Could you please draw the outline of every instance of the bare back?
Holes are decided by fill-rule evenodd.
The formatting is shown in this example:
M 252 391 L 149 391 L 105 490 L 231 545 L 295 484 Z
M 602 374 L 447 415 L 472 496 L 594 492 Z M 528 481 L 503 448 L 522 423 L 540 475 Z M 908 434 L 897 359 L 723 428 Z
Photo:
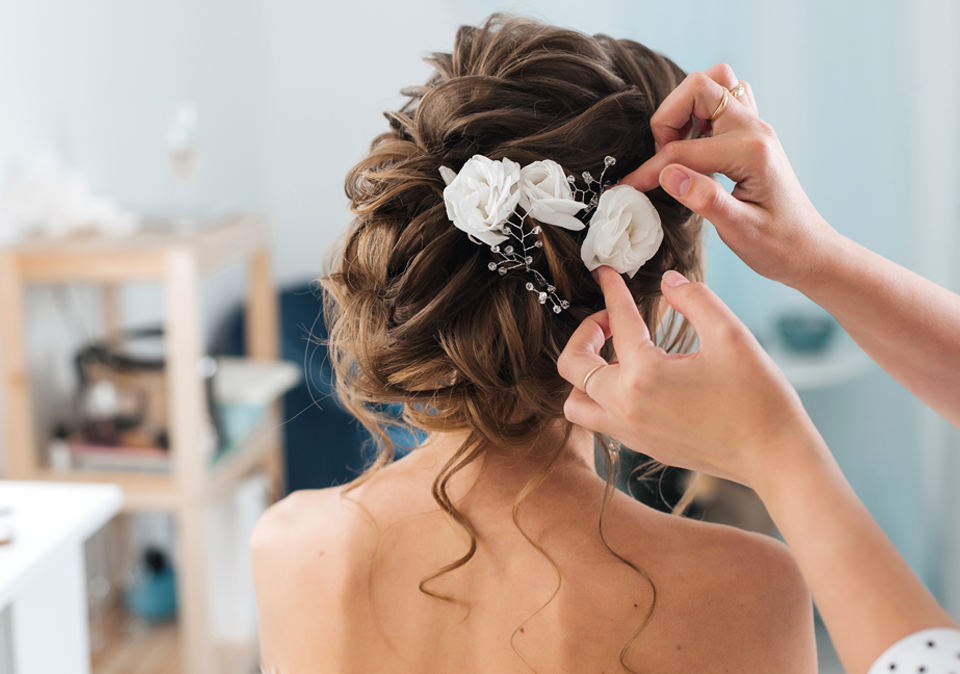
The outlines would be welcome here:
M 265 671 L 280 674 L 339 672 L 443 673 L 622 672 L 621 650 L 629 667 L 637 672 L 816 672 L 811 602 L 788 550 L 772 539 L 656 512 L 617 492 L 607 507 L 602 530 L 611 549 L 635 565 L 641 572 L 612 555 L 601 539 L 597 524 L 605 483 L 583 465 L 562 464 L 524 501 L 519 512 L 520 525 L 542 553 L 517 528 L 511 516 L 513 499 L 528 478 L 522 466 L 486 466 L 462 491 L 456 503 L 475 528 L 476 554 L 463 566 L 419 586 L 424 579 L 468 552 L 469 536 L 440 511 L 429 490 L 439 463 L 419 450 L 353 490 L 335 489 L 296 493 L 273 507 L 259 524 L 253 540 L 254 567 L 261 618 L 261 645 Z M 636 640 L 632 640 L 655 600 L 657 606 Z

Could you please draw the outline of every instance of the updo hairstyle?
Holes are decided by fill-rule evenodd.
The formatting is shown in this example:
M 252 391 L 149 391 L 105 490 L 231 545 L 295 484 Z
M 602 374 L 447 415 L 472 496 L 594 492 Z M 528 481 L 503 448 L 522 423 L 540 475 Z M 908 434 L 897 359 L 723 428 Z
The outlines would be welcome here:
M 405 422 L 424 431 L 470 430 L 471 445 L 499 448 L 528 444 L 550 423 L 563 417 L 562 407 L 571 387 L 557 372 L 557 357 L 580 321 L 605 306 L 600 289 L 580 259 L 580 247 L 585 234 L 543 224 L 534 265 L 572 306 L 558 315 L 523 287 L 531 278 L 519 269 L 502 276 L 487 269 L 494 257 L 487 246 L 475 244 L 446 217 L 440 166 L 458 171 L 474 154 L 526 164 L 547 158 L 559 163 L 569 175 L 599 174 L 607 154 L 617 159 L 606 175 L 614 184 L 655 154 L 649 118 L 685 75 L 672 61 L 633 41 L 584 34 L 523 19 L 494 14 L 480 27 L 460 27 L 451 53 L 436 53 L 426 59 L 436 70 L 426 84 L 402 91 L 410 100 L 398 111 L 385 113 L 391 129 L 374 139 L 369 152 L 348 174 L 345 187 L 355 217 L 321 284 L 325 292 L 330 356 L 340 399 L 384 444 L 379 466 L 394 455 L 385 426 L 394 422 L 380 413 L 384 403 L 402 403 Z M 664 236 L 661 248 L 627 283 L 651 332 L 669 348 L 680 348 L 691 340 L 688 325 L 659 326 L 660 280 L 670 268 L 696 279 L 701 276 L 701 220 L 659 188 L 647 193 L 661 216 Z

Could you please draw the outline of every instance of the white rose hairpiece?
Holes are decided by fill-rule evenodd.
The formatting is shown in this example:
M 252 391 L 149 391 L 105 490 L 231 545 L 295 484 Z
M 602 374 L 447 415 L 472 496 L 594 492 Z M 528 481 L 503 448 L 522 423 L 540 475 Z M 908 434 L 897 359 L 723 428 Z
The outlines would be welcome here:
M 579 217 L 593 212 L 581 250 L 581 258 L 590 271 L 604 264 L 632 277 L 659 249 L 664 237 L 659 214 L 645 194 L 625 185 L 611 186 L 603 181 L 607 169 L 616 163 L 615 157 L 606 156 L 599 181 L 588 172 L 581 174 L 587 189 L 577 189 L 575 176 L 567 175 L 559 164 L 551 160 L 536 161 L 524 167 L 506 158 L 494 161 L 482 155 L 474 155 L 457 173 L 447 167 L 439 167 L 446 186 L 443 192 L 448 218 L 477 244 L 487 244 L 500 261 L 488 263 L 489 269 L 503 275 L 519 268 L 532 275 L 535 281 L 526 283 L 526 289 L 536 293 L 541 304 L 550 301 L 555 314 L 569 307 L 569 302 L 556 294 L 556 289 L 534 266 L 532 253 L 543 245 L 538 236 L 542 230 L 540 224 L 528 230 L 524 226 L 528 216 L 543 224 L 579 231 L 587 227 Z
M 520 165 L 505 158 L 498 163 L 482 155 L 476 155 L 463 165 L 459 174 L 445 167 L 441 167 L 440 172 L 447 185 L 443 193 L 448 216 L 456 226 L 475 239 L 492 246 L 503 242 L 508 237 L 504 232 L 504 224 L 513 215 L 520 198 L 518 186 L 521 173 Z
M 659 249 L 663 238 L 663 232 L 658 212 L 647 196 L 628 185 L 617 185 L 603 192 L 590 223 L 590 227 L 581 248 L 581 257 L 590 272 L 602 265 L 609 265 L 621 273 L 626 273 L 632 278 L 636 273 Z
M 520 191 L 519 206 L 523 208 L 529 216 L 544 224 L 552 225 L 579 232 L 585 225 L 574 215 L 588 206 L 576 200 L 571 185 L 561 166 L 552 160 L 545 160 L 531 163 L 520 170 Z

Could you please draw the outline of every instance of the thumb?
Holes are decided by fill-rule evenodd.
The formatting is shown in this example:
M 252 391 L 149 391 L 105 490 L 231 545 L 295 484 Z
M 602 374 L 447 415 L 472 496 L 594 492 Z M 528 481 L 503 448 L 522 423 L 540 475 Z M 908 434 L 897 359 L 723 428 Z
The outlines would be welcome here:
M 701 347 L 707 346 L 724 337 L 739 333 L 746 336 L 752 336 L 748 329 L 714 292 L 705 283 L 692 283 L 679 273 L 671 270 L 665 273 L 661 284 L 663 295 L 672 308 L 685 317 L 692 325 L 700 340 Z
M 659 181 L 664 190 L 685 206 L 708 220 L 721 231 L 726 225 L 741 221 L 749 215 L 747 206 L 732 196 L 716 181 L 693 170 L 679 164 L 670 164 L 661 171 Z

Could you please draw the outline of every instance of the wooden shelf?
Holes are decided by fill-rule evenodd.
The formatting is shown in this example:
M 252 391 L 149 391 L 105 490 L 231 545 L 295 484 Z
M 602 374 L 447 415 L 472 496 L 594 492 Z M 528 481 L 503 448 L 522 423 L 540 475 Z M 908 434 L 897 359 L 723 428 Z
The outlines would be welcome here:
M 6 477 L 71 482 L 110 482 L 123 488 L 126 510 L 165 510 L 174 513 L 178 554 L 177 583 L 180 629 L 176 644 L 157 647 L 167 661 L 176 649 L 183 674 L 211 674 L 223 650 L 211 641 L 207 585 L 207 504 L 229 492 L 242 478 L 259 466 L 269 475 L 276 495 L 282 493 L 283 467 L 278 404 L 273 405 L 263 422 L 237 447 L 210 465 L 203 449 L 206 436 L 206 391 L 197 366 L 204 354 L 200 285 L 203 278 L 230 264 L 246 265 L 248 282 L 245 305 L 247 357 L 273 361 L 278 355 L 278 313 L 270 250 L 271 234 L 269 221 L 263 216 L 238 215 L 206 223 L 201 230 L 188 234 L 145 230 L 125 237 L 82 236 L 47 239 L 38 238 L 0 249 L 0 380 L 5 417 Z M 34 432 L 25 328 L 25 287 L 31 283 L 93 283 L 102 286 L 105 333 L 121 326 L 119 284 L 152 280 L 163 288 L 166 395 L 171 464 L 169 474 L 112 471 L 56 473 L 42 465 Z M 249 650 L 226 649 L 242 660 Z
M 280 450 L 281 439 L 279 419 L 276 414 L 270 413 L 264 418 L 250 432 L 241 444 L 220 457 L 210 468 L 208 476 L 208 492 L 212 498 L 219 498 L 232 486 L 271 456 Z
M 171 474 L 116 470 L 104 471 L 76 470 L 64 473 L 44 468 L 35 472 L 29 479 L 59 482 L 112 483 L 120 486 L 124 494 L 123 510 L 127 512 L 140 511 L 175 510 L 179 502 L 175 479 Z M 226 494 L 230 488 L 280 450 L 281 437 L 275 415 L 270 414 L 252 429 L 244 441 L 218 459 L 208 470 L 206 492 L 209 499 L 216 499 Z
M 120 486 L 124 494 L 123 511 L 172 510 L 177 505 L 177 494 L 174 480 L 168 475 L 135 472 L 131 471 L 74 471 L 67 473 L 59 473 L 45 468 L 35 472 L 29 479 L 44 480 L 57 482 L 110 483 Z
M 196 260 L 200 275 L 215 273 L 234 260 L 251 256 L 270 245 L 270 223 L 265 217 L 245 216 L 224 219 L 191 234 L 144 230 L 125 237 L 111 237 L 96 235 L 84 235 L 55 238 L 34 238 L 18 244 L 17 254 L 20 277 L 27 282 L 120 282 L 162 280 L 167 271 L 167 253 L 174 248 L 189 254 Z

